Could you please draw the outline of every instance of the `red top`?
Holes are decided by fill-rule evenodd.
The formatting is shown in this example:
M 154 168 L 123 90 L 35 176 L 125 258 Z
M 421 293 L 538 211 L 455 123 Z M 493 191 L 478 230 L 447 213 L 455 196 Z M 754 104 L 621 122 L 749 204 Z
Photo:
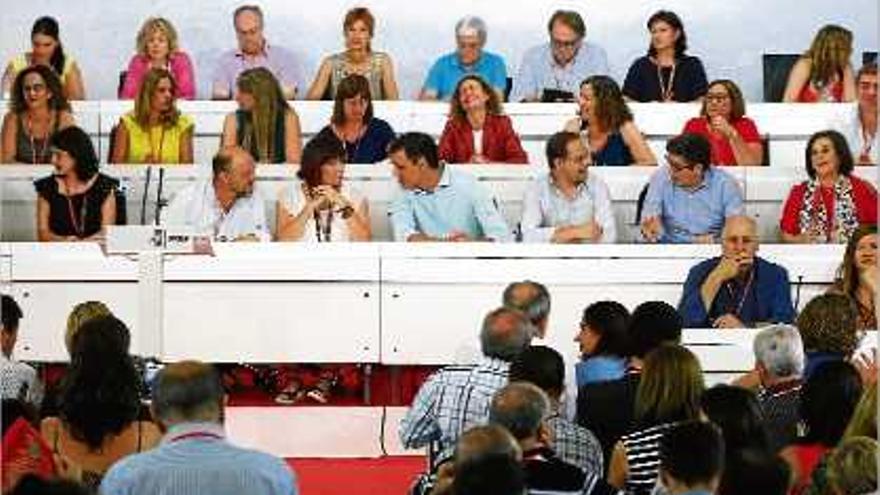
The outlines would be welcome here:
M 820 101 L 820 93 L 811 82 L 807 82 L 803 87 L 797 98 L 797 102 L 806 103 L 815 103 Z M 843 102 L 843 83 L 839 80 L 831 84 L 830 91 L 833 102 Z
M 799 495 L 805 493 L 811 484 L 812 474 L 823 455 L 830 449 L 824 445 L 818 444 L 809 444 L 807 445 L 793 445 L 792 449 L 797 466 L 796 473 L 797 476 L 792 487 L 789 492 L 789 495 Z
M 877 224 L 877 192 L 872 185 L 854 176 L 849 176 L 852 187 L 856 218 L 860 224 Z M 782 231 L 791 235 L 797 235 L 801 234 L 799 223 L 799 213 L 803 206 L 807 183 L 803 182 L 792 187 L 784 205 L 780 226 Z M 834 221 L 834 186 L 819 186 L 819 195 L 824 203 L 829 223 Z M 827 231 L 833 231 L 832 225 L 828 225 Z
M 505 115 L 487 115 L 483 128 L 482 141 L 482 155 L 492 162 L 507 163 L 528 163 L 528 157 L 521 145 L 519 138 L 513 129 L 511 119 Z M 449 163 L 470 163 L 474 154 L 473 130 L 468 121 L 450 118 L 447 122 L 439 143 L 439 158 Z
M 724 135 L 710 131 L 709 122 L 707 118 L 703 117 L 697 117 L 689 120 L 685 125 L 682 133 L 690 133 L 702 135 L 707 138 L 711 146 L 711 160 L 713 165 L 737 165 L 736 159 L 731 145 L 729 141 Z M 729 123 L 740 135 L 746 143 L 760 143 L 761 139 L 760 135 L 754 122 L 746 116 Z

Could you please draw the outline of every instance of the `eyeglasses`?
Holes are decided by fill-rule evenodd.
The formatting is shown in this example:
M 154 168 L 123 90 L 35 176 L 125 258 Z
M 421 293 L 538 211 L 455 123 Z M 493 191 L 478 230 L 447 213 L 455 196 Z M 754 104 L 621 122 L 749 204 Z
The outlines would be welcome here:
M 574 40 L 569 41 L 565 41 L 551 38 L 551 44 L 553 48 L 558 49 L 574 49 L 579 45 L 581 41 L 579 38 Z

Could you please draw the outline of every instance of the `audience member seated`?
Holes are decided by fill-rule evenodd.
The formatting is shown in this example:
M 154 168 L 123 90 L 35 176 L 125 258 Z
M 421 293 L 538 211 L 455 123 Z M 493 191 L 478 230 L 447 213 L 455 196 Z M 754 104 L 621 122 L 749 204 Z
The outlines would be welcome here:
M 613 450 L 608 473 L 608 483 L 633 495 L 651 494 L 657 480 L 660 463 L 659 449 L 661 436 L 681 422 L 699 419 L 700 399 L 704 386 L 702 371 L 697 357 L 684 347 L 666 343 L 646 355 L 642 376 L 636 394 L 634 414 L 635 426 L 630 432 L 620 438 Z M 618 403 L 614 405 L 619 409 L 623 405 Z
M 298 179 L 282 190 L 276 206 L 276 236 L 279 241 L 320 242 L 343 241 L 369 241 L 371 237 L 369 206 L 365 196 L 344 180 L 345 152 L 337 139 L 327 136 L 314 138 L 305 147 L 300 168 L 297 173 Z
M 271 44 L 264 38 L 264 18 L 262 10 L 256 5 L 242 5 L 233 12 L 233 23 L 238 44 L 237 48 L 221 54 L 214 73 L 212 91 L 212 99 L 228 100 L 233 97 L 238 79 L 241 73 L 250 69 L 262 67 L 271 72 L 280 85 L 284 100 L 294 100 L 298 91 L 298 84 L 302 76 L 299 72 L 298 64 L 292 52 L 282 47 Z
M 829 292 L 838 292 L 848 296 L 856 303 L 859 314 L 857 325 L 858 330 L 877 329 L 877 318 L 876 299 L 878 278 L 877 255 L 878 237 L 876 224 L 863 225 L 856 229 L 848 242 L 843 261 L 837 272 L 837 278 Z
M 800 102 L 804 103 L 827 102 L 849 102 L 854 101 L 856 93 L 852 67 L 849 62 L 853 51 L 853 33 L 840 26 L 828 24 L 822 27 L 815 36 L 810 47 L 798 60 L 791 69 L 783 97 L 783 102 Z
M 527 486 L 523 469 L 521 463 L 505 455 L 489 454 L 468 460 L 458 468 L 458 473 L 448 493 L 456 495 L 518 495 L 527 493 Z M 443 495 L 443 492 L 432 492 L 432 495 Z
M 635 60 L 628 70 L 623 87 L 623 95 L 630 100 L 641 102 L 689 102 L 699 100 L 704 97 L 707 90 L 707 79 L 703 65 L 699 58 L 685 54 L 687 47 L 687 38 L 683 24 L 678 15 L 671 11 L 661 10 L 654 13 L 649 19 L 646 25 L 650 33 L 650 43 L 647 54 Z
M 601 445 L 593 434 L 588 430 L 575 424 L 564 416 L 565 411 L 561 409 L 560 399 L 565 389 L 564 380 L 565 368 L 562 356 L 552 348 L 543 346 L 531 346 L 520 354 L 510 367 L 510 382 L 528 382 L 540 388 L 546 395 L 549 401 L 549 414 L 544 417 L 544 421 L 553 433 L 547 445 L 559 458 L 567 463 L 578 467 L 586 473 L 604 477 L 604 461 Z
M 54 477 L 58 471 L 51 449 L 42 438 L 38 429 L 36 412 L 29 404 L 16 399 L 2 399 L 2 429 L 2 456 L 0 456 L 0 475 L 2 479 L 0 483 L 0 490 L 5 494 L 13 492 L 24 479 L 31 477 L 38 478 L 44 478 Z
M 599 301 L 589 305 L 583 312 L 580 324 L 580 330 L 574 340 L 578 342 L 581 360 L 576 366 L 577 388 L 593 383 L 620 379 L 624 377 L 627 369 L 627 358 L 630 348 L 627 330 L 630 314 L 626 307 L 615 301 Z
M 63 455 L 82 469 L 82 481 L 88 486 L 96 488 L 105 472 L 118 460 L 130 454 L 152 448 L 159 441 L 159 431 L 151 422 L 138 421 L 141 404 L 141 379 L 127 350 L 130 337 L 128 329 L 122 322 L 112 316 L 96 318 L 86 322 L 74 338 L 71 365 L 64 379 L 61 396 L 59 417 L 44 418 L 41 425 L 42 434 L 55 453 Z
M 702 104 L 700 117 L 692 118 L 686 123 L 682 132 L 701 134 L 709 140 L 711 147 L 711 163 L 717 165 L 734 165 L 751 166 L 762 165 L 763 157 L 763 146 L 759 132 L 754 122 L 746 116 L 746 104 L 740 89 L 732 80 L 720 79 L 710 83 Z
M 459 81 L 451 98 L 450 115 L 439 141 L 439 155 L 441 160 L 451 163 L 528 163 L 528 158 L 512 125 L 511 119 L 503 113 L 501 100 L 482 77 L 476 74 L 463 76 Z
M 878 72 L 876 63 L 868 63 L 861 68 L 856 76 L 857 90 L 857 104 L 852 115 L 847 121 L 842 123 L 840 130 L 846 136 L 851 149 L 857 152 L 856 165 L 876 165 L 880 156 L 880 133 L 877 132 L 880 109 L 878 109 Z
M 768 452 L 768 437 L 765 419 L 756 395 L 752 392 L 743 388 L 723 384 L 719 384 L 705 391 L 700 400 L 702 414 L 719 428 L 724 438 L 725 450 L 725 457 L 730 458 L 743 451 L 752 450 Z M 721 481 L 723 485 L 728 477 L 726 471 Z
M 60 79 L 62 90 L 59 94 L 68 100 L 85 100 L 85 92 L 82 78 L 79 67 L 73 58 L 64 51 L 59 35 L 59 24 L 53 17 L 40 17 L 34 22 L 31 32 L 32 51 L 21 54 L 10 60 L 5 70 L 2 81 L 3 95 L 9 94 L 17 74 L 26 68 L 33 65 L 42 65 L 53 69 Z
M 854 437 L 843 442 L 834 450 L 829 459 L 828 477 L 833 493 L 843 495 L 858 495 L 876 493 L 878 489 L 877 462 L 877 453 L 880 446 L 876 439 L 864 437 Z
M 17 339 L 20 321 L 23 316 L 21 308 L 11 296 L 2 293 L 0 297 L 0 340 L 0 378 L 0 399 L 18 399 L 32 407 L 38 408 L 43 398 L 43 385 L 34 368 L 23 362 L 14 359 L 12 355 Z
M 609 69 L 606 52 L 601 46 L 584 40 L 586 33 L 585 22 L 578 12 L 571 10 L 556 10 L 548 22 L 549 42 L 529 48 L 524 55 L 518 72 L 513 81 L 510 102 L 542 102 L 574 101 L 580 81 L 594 75 L 605 75 L 609 73 Z
M 49 144 L 53 135 L 60 130 L 74 125 L 74 120 L 69 103 L 63 95 L 59 80 L 52 69 L 43 65 L 35 65 L 24 69 L 17 74 L 13 85 L 9 108 L 3 120 L 2 129 L 2 151 L 0 151 L 0 163 L 46 164 L 51 162 L 51 150 Z
M 412 242 L 416 241 L 455 242 L 480 240 L 503 241 L 511 240 L 511 232 L 489 191 L 472 176 L 463 171 L 452 168 L 439 160 L 437 147 L 432 138 L 426 134 L 412 132 L 401 135 L 389 145 L 389 154 L 398 183 L 402 190 L 389 206 L 389 214 L 394 240 Z
M 219 495 L 249 493 L 261 493 L 269 495 L 294 495 L 298 492 L 296 478 L 290 467 L 282 460 L 268 454 L 235 446 L 226 439 L 223 425 L 225 397 L 218 373 L 209 365 L 194 361 L 183 361 L 166 366 L 157 376 L 151 410 L 164 434 L 161 444 L 151 451 L 131 456 L 115 464 L 107 474 L 101 485 L 101 494 L 125 493 L 135 495 L 144 495 L 154 493 L 210 493 Z
M 26 475 L 9 495 L 92 495 L 92 491 L 80 484 L 73 481 L 58 479 L 49 479 L 33 475 Z
M 35 181 L 34 185 L 38 195 L 36 212 L 38 241 L 47 242 L 95 240 L 103 236 L 104 226 L 116 224 L 116 197 L 115 192 L 119 181 L 98 172 L 99 161 L 89 136 L 79 127 L 68 127 L 53 135 L 50 141 L 54 171 L 53 175 Z
M 524 242 L 583 243 L 593 242 L 612 243 L 616 241 L 616 224 L 611 203 L 610 192 L 604 181 L 595 174 L 589 173 L 590 157 L 589 151 L 576 132 L 557 132 L 546 143 L 546 154 L 549 170 L 547 174 L 539 177 L 528 185 L 524 196 L 522 218 L 520 226 Z
M 785 202 L 780 223 L 781 237 L 785 243 L 846 243 L 860 224 L 877 224 L 877 191 L 870 183 L 851 175 L 854 167 L 853 158 L 845 138 L 837 131 L 827 130 L 813 134 L 807 144 L 805 162 L 809 180 L 793 186 Z
M 255 167 L 254 160 L 248 152 L 238 147 L 223 148 L 213 159 L 211 176 L 185 188 L 177 193 L 165 213 L 164 221 L 165 225 L 191 228 L 196 234 L 205 235 L 217 241 L 270 241 L 271 237 L 265 215 L 263 200 L 254 189 L 255 177 Z
M 666 166 L 659 169 L 652 175 L 648 188 L 642 213 L 641 232 L 646 242 L 681 243 L 712 243 L 717 241 L 727 218 L 744 214 L 742 191 L 734 178 L 711 164 L 710 146 L 705 137 L 695 134 L 682 134 L 667 142 Z
M 581 466 L 573 465 L 560 458 L 553 448 L 552 442 L 553 432 L 546 418 L 551 414 L 550 400 L 540 388 L 531 383 L 519 381 L 511 383 L 498 391 L 492 399 L 489 415 L 489 422 L 505 427 L 517 440 L 523 451 L 523 466 L 526 476 L 526 483 L 530 493 L 560 493 L 611 494 L 616 492 L 602 480 L 602 473 L 591 470 L 583 471 Z
M 509 283 L 502 295 L 502 306 L 522 311 L 527 317 L 532 325 L 535 333 L 531 336 L 535 339 L 545 339 L 551 307 L 551 298 L 546 286 L 538 282 L 527 280 Z
M 725 440 L 716 426 L 706 422 L 690 421 L 676 426 L 665 433 L 660 441 L 659 454 L 659 480 L 668 495 L 714 495 L 718 489 L 725 465 Z
M 486 81 L 496 93 L 499 101 L 503 101 L 507 82 L 507 73 L 505 61 L 498 55 L 484 50 L 487 37 L 487 28 L 485 23 L 480 17 L 468 16 L 457 21 L 455 28 L 457 51 L 441 56 L 432 66 L 419 96 L 419 100 L 450 100 L 461 78 L 470 74 L 476 74 Z
M 436 482 L 429 494 L 434 495 L 452 495 L 459 492 L 453 492 L 452 487 L 457 473 L 475 467 L 471 464 L 492 457 L 505 457 L 512 461 L 521 474 L 521 483 L 524 483 L 524 476 L 521 472 L 522 452 L 515 438 L 502 426 L 490 425 L 476 426 L 462 433 L 456 445 L 452 461 L 442 464 L 438 469 Z M 490 485 L 492 489 L 499 489 L 498 493 L 515 493 L 505 491 L 501 488 Z M 479 491 L 477 495 L 482 495 L 487 492 Z M 474 482 L 479 481 L 475 479 L 468 482 Z
M 796 325 L 802 337 L 806 360 L 803 377 L 807 380 L 819 366 L 829 361 L 839 361 L 849 359 L 858 347 L 861 339 L 861 333 L 857 329 L 858 312 L 855 303 L 847 296 L 832 293 L 817 296 L 808 302 L 798 315 Z
M 146 20 L 138 33 L 136 44 L 137 53 L 130 60 L 119 96 L 123 99 L 133 99 L 138 97 L 142 81 L 152 69 L 161 69 L 169 72 L 172 76 L 177 89 L 177 96 L 183 99 L 192 100 L 196 98 L 196 84 L 192 62 L 188 54 L 179 48 L 177 31 L 168 19 L 161 17 L 153 17 Z
M 800 406 L 800 414 L 805 433 L 791 445 L 783 449 L 780 454 L 791 466 L 794 483 L 789 494 L 796 495 L 806 493 L 813 471 L 823 454 L 835 447 L 842 437 L 862 392 L 862 384 L 858 373 L 852 365 L 843 361 L 823 363 L 807 380 L 803 388 Z
M 631 346 L 627 369 L 622 379 L 592 383 L 579 387 L 577 406 L 577 423 L 594 433 L 602 444 L 604 457 L 610 464 L 612 448 L 624 434 L 630 431 L 634 425 L 634 414 L 637 391 L 641 380 L 645 355 L 664 344 L 677 344 L 681 340 L 682 320 L 675 308 L 662 301 L 648 301 L 636 307 L 630 318 L 627 332 Z
M 387 122 L 375 116 L 368 80 L 364 76 L 353 74 L 345 77 L 337 85 L 335 100 L 330 123 L 319 132 L 314 139 L 331 138 L 337 140 L 344 147 L 346 163 L 375 163 L 386 159 L 388 144 L 394 139 L 395 133 Z
M 90 320 L 98 317 L 113 316 L 112 312 L 109 309 L 103 302 L 97 301 L 85 301 L 75 305 L 69 314 L 66 323 L 64 338 L 65 345 L 68 355 L 72 355 L 73 341 L 75 337 L 84 324 Z
M 471 427 L 487 423 L 489 416 L 489 408 L 493 394 L 507 383 L 510 363 L 528 346 L 533 330 L 526 316 L 521 312 L 513 309 L 499 308 L 489 313 L 483 321 L 480 337 L 483 356 L 478 364 L 448 366 L 436 372 L 425 381 L 400 424 L 399 433 L 401 444 L 406 448 L 421 448 L 435 441 L 438 446 L 438 456 L 432 460 L 432 468 L 449 459 L 460 435 Z
M 601 166 L 619 166 L 635 164 L 646 165 L 655 165 L 657 161 L 639 129 L 635 124 L 633 116 L 624 99 L 616 82 L 608 76 L 601 75 L 589 77 L 582 82 L 578 97 L 579 115 L 566 123 L 564 130 L 582 134 L 591 151 L 593 162 Z
M 236 98 L 239 109 L 225 117 L 220 147 L 239 146 L 245 149 L 260 163 L 298 163 L 301 156 L 301 134 L 299 118 L 296 112 L 285 100 L 278 82 L 269 70 L 265 68 L 247 69 L 238 76 Z
M 726 478 L 718 490 L 718 495 L 741 495 L 745 494 L 778 495 L 786 495 L 788 492 L 790 476 L 790 469 L 785 461 L 776 455 L 765 451 L 745 450 L 725 460 L 725 472 Z
M 387 53 L 372 51 L 371 43 L 374 35 L 375 19 L 370 11 L 364 7 L 355 7 L 347 12 L 343 24 L 346 51 L 327 56 L 322 62 L 317 75 L 308 91 L 306 98 L 311 100 L 336 99 L 339 86 L 344 79 L 352 74 L 364 77 L 367 81 L 369 92 L 373 94 L 377 100 L 397 100 L 399 95 L 391 58 Z
M 122 117 L 117 125 L 111 162 L 130 164 L 193 164 L 193 145 L 194 123 L 192 118 L 181 113 L 176 107 L 175 101 L 179 91 L 175 78 L 166 69 L 150 69 L 143 78 L 133 110 Z
M 785 268 L 756 256 L 759 246 L 756 220 L 746 216 L 727 217 L 721 238 L 721 256 L 702 261 L 690 269 L 683 291 L 679 305 L 686 327 L 699 328 L 738 328 L 753 327 L 769 323 L 791 323 L 795 317 L 788 274 Z

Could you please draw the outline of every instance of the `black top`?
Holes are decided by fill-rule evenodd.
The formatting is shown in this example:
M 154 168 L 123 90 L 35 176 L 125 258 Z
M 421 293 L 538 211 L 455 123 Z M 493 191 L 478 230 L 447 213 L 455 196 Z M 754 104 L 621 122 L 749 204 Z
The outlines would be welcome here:
M 49 229 L 58 236 L 75 236 L 79 238 L 86 238 L 96 234 L 101 230 L 101 208 L 107 197 L 118 187 L 119 181 L 99 173 L 91 187 L 84 193 L 67 197 L 59 193 L 57 180 L 53 175 L 35 181 L 34 185 L 38 195 L 49 203 Z
M 362 137 L 354 142 L 344 141 L 337 136 L 330 125 L 325 126 L 314 138 L 330 138 L 339 140 L 346 152 L 346 163 L 372 164 L 384 160 L 387 156 L 387 147 L 395 137 L 394 131 L 386 121 L 375 117 L 370 120 Z
M 622 90 L 624 95 L 637 102 L 644 102 L 663 101 L 663 88 L 668 87 L 672 68 L 662 68 L 658 80 L 658 68 L 648 56 L 643 56 L 634 61 L 628 71 Z M 703 66 L 699 58 L 692 56 L 685 55 L 676 60 L 674 79 L 672 83 L 672 100 L 678 102 L 688 102 L 704 96 L 707 91 L 708 85 L 706 74 Z
M 604 458 L 611 459 L 611 453 L 616 442 L 625 434 L 632 430 L 634 423 L 634 410 L 636 393 L 640 380 L 640 373 L 629 373 L 620 379 L 586 384 L 579 388 L 577 402 L 577 423 L 593 432 L 602 446 Z
M 553 450 L 545 447 L 541 447 L 523 452 L 523 467 L 529 492 L 552 493 L 561 495 L 566 494 L 610 495 L 618 493 L 603 479 L 603 473 L 586 473 L 576 466 L 568 463 L 557 457 Z

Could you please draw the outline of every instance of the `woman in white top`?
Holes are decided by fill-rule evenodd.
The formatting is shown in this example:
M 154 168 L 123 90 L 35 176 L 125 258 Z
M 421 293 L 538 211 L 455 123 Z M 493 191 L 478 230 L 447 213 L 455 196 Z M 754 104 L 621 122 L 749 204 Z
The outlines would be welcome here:
M 364 196 L 354 188 L 343 182 L 345 151 L 339 141 L 334 139 L 315 138 L 304 147 L 297 181 L 283 189 L 277 203 L 276 231 L 278 241 L 321 242 L 368 241 L 372 238 L 368 204 Z

